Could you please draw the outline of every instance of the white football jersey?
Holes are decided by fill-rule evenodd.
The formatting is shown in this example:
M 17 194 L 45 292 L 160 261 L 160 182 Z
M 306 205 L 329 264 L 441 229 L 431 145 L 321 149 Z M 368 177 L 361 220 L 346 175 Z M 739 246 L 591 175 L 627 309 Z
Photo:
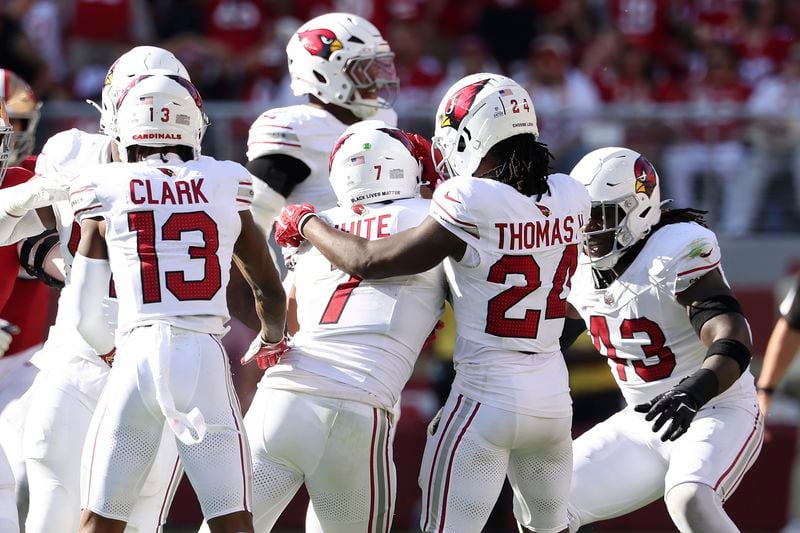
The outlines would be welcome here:
M 295 286 L 300 329 L 294 338 L 294 348 L 282 356 L 281 363 L 268 371 L 268 379 L 261 381 L 267 387 L 281 388 L 362 401 L 391 411 L 411 373 L 423 343 L 434 327 L 443 310 L 445 282 L 441 265 L 420 274 L 367 281 L 352 277 L 331 265 L 316 248 L 304 245 L 296 255 Z M 371 239 L 382 238 L 416 226 L 427 216 L 429 201 L 416 198 L 395 201 L 388 204 L 357 205 L 352 208 L 338 207 L 324 212 L 319 215 L 336 228 Z
M 80 239 L 80 226 L 75 222 L 70 202 L 65 200 L 52 204 L 60 240 L 60 248 L 66 269 L 65 286 L 60 293 L 55 325 L 51 328 L 43 349 L 34 355 L 31 362 L 41 369 L 55 364 L 68 362 L 71 358 L 77 356 L 93 364 L 96 375 L 91 376 L 87 369 L 80 370 L 81 374 L 72 381 L 83 391 L 91 390 L 90 394 L 96 397 L 104 381 L 108 368 L 74 328 L 74 317 L 68 316 L 68 310 L 76 308 L 70 302 L 80 297 L 70 282 L 72 261 Z M 105 135 L 87 133 L 77 129 L 71 129 L 56 134 L 46 142 L 36 161 L 35 173 L 50 179 L 70 179 L 86 168 L 112 161 L 112 139 Z
M 184 162 L 175 154 L 167 154 L 165 163 L 158 154 L 136 163 L 114 163 L 89 169 L 73 181 L 69 197 L 77 220 L 102 216 L 106 222 L 106 241 L 119 304 L 118 329 L 124 332 L 136 326 L 156 322 L 165 322 L 190 330 L 219 334 L 226 332 L 224 324 L 229 318 L 226 299 L 226 291 L 234 246 L 241 230 L 240 211 L 249 209 L 252 195 L 252 179 L 247 170 L 237 163 L 206 158 Z
M 329 181 L 328 162 L 329 154 L 338 139 L 348 126 L 341 122 L 326 110 L 307 104 L 303 104 L 269 110 L 261 114 L 252 125 L 249 132 L 247 157 L 250 161 L 266 155 L 284 154 L 295 158 L 306 164 L 311 172 L 307 178 L 295 186 L 287 199 L 287 203 L 311 203 L 319 210 L 327 209 L 337 206 L 337 201 Z M 392 126 L 396 125 L 397 117 L 392 109 L 380 109 L 375 118 L 383 120 Z
M 652 235 L 634 260 L 621 276 L 604 289 L 596 289 L 590 261 L 582 253 L 578 270 L 573 278 L 569 300 L 584 320 L 597 350 L 607 358 L 612 373 L 629 405 L 645 403 L 657 395 L 668 390 L 702 366 L 707 350 L 692 327 L 685 307 L 675 297 L 704 275 L 715 269 L 722 271 L 720 247 L 713 232 L 695 223 L 679 223 L 664 226 Z M 711 400 L 710 404 L 740 395 L 753 395 L 753 376 L 746 371 L 738 381 L 722 394 Z
M 432 200 L 430 216 L 466 243 L 468 248 L 461 261 L 445 260 L 445 269 L 450 288 L 457 329 L 455 360 L 457 373 L 455 385 L 472 398 L 494 406 L 537 415 L 563 416 L 569 413 L 569 399 L 565 367 L 559 349 L 559 340 L 563 327 L 571 276 L 576 267 L 582 236 L 580 229 L 589 214 L 590 200 L 585 188 L 570 176 L 555 174 L 549 177 L 550 192 L 537 201 L 498 181 L 466 177 L 454 177 L 438 187 Z M 530 380 L 541 376 L 549 363 L 558 368 L 560 381 L 549 388 L 546 382 L 532 388 Z M 559 397 L 551 401 L 545 398 L 546 388 Z

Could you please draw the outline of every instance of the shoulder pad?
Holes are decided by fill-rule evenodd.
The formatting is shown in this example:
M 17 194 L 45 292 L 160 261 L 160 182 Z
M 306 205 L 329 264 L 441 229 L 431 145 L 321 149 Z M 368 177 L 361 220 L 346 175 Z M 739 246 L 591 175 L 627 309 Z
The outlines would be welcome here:
M 480 207 L 475 200 L 481 196 L 475 192 L 481 188 L 480 180 L 472 178 L 458 177 L 446 181 L 437 188 L 430 203 L 430 215 L 444 226 L 457 228 L 475 238 L 480 239 L 478 224 L 480 216 Z
M 269 110 L 261 114 L 249 128 L 247 156 L 249 161 L 271 153 L 278 153 L 293 154 L 302 150 L 301 133 L 305 123 L 312 117 L 302 110 L 303 106 L 291 106 L 291 107 Z
M 695 223 L 679 223 L 665 226 L 660 229 L 651 237 L 653 248 L 660 255 L 668 258 L 665 266 L 669 284 L 674 284 L 672 289 L 675 294 L 682 292 L 704 275 L 721 265 L 721 251 L 715 235 L 712 231 Z

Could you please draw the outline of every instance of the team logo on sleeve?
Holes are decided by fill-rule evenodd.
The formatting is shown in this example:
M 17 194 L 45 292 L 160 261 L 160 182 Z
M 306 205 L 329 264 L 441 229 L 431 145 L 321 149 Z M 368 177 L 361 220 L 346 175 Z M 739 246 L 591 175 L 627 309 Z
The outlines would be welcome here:
M 331 30 L 325 29 L 316 29 L 298 33 L 298 37 L 306 50 L 312 55 L 328 59 L 335 52 L 343 48 L 342 44 Z
M 551 211 L 547 206 L 540 204 L 537 203 L 536 206 L 539 209 L 543 216 L 548 217 L 551 215 Z
M 457 129 L 464 118 L 468 113 L 477 95 L 490 80 L 486 79 L 471 84 L 464 87 L 459 90 L 447 101 L 443 115 L 439 118 L 441 127 L 451 127 Z
M 658 176 L 652 164 L 643 156 L 639 156 L 634 165 L 634 171 L 636 180 L 635 189 L 635 193 L 643 193 L 650 197 L 657 184 Z

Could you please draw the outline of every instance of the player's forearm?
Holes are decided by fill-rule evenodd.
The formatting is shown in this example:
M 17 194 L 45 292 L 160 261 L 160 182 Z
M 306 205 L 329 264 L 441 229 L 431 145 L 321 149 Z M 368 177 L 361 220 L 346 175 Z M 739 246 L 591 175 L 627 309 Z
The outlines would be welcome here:
M 779 385 L 792 361 L 800 345 L 800 331 L 792 329 L 784 318 L 780 318 L 777 323 L 769 339 L 765 354 L 762 368 L 758 380 L 758 388 L 767 390 L 774 389 Z
M 254 220 L 267 237 L 271 234 L 274 221 L 279 214 L 281 209 L 286 203 L 286 199 L 277 192 L 272 189 L 264 182 L 256 178 L 253 182 L 254 197 L 250 209 Z
M 245 280 L 251 287 L 253 294 L 256 314 L 261 335 L 267 342 L 275 342 L 283 336 L 285 328 L 286 310 L 286 296 L 279 278 L 275 272 L 270 256 L 265 253 L 263 258 L 258 258 L 258 264 L 246 263 L 236 256 L 233 256 Z
M 742 314 L 728 313 L 716 317 L 706 322 L 701 331 L 701 339 L 709 348 L 703 367 L 711 370 L 716 374 L 719 384 L 717 395 L 723 392 L 736 382 L 747 369 L 750 360 L 752 349 L 752 343 L 749 325 Z
M 24 239 L 37 235 L 46 229 L 33 209 L 20 216 L 16 216 L 11 214 L 0 206 L 0 246 L 12 244 Z
M 283 337 L 285 332 L 286 310 L 286 301 L 285 294 L 281 286 L 278 291 L 273 288 L 266 290 L 260 286 L 254 286 L 253 290 L 256 312 L 260 323 L 261 335 L 264 341 L 271 343 L 277 342 Z
M 88 344 L 100 355 L 108 354 L 114 347 L 114 332 L 103 314 L 103 299 L 107 292 L 111 273 L 108 261 L 101 259 L 90 259 L 78 253 L 74 259 L 71 271 L 71 283 L 75 284 L 76 294 L 81 295 L 72 302 L 74 308 L 73 313 L 76 323 L 76 329 Z
M 234 264 L 231 269 L 231 277 L 227 289 L 227 301 L 230 314 L 249 328 L 257 332 L 261 325 L 254 310 L 254 298 L 251 287 L 248 285 L 240 271 L 238 266 Z

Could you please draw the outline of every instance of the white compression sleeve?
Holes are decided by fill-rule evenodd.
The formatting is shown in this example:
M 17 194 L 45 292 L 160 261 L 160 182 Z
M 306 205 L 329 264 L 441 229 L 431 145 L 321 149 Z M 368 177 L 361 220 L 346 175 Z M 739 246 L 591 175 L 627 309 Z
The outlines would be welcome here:
M 114 332 L 104 314 L 103 307 L 103 301 L 107 294 L 110 280 L 111 272 L 108 260 L 102 259 L 90 259 L 80 254 L 76 254 L 72 264 L 70 284 L 74 286 L 72 306 L 73 314 L 76 318 L 76 329 L 91 347 L 100 355 L 108 354 L 114 347 Z
M 67 189 L 64 181 L 47 179 L 36 176 L 26 182 L 0 191 L 0 244 L 11 244 L 24 238 L 38 234 L 45 229 L 35 212 L 30 212 L 36 208 L 49 206 L 57 201 L 67 199 Z
M 37 235 L 46 229 L 39 218 L 35 210 L 29 211 L 22 216 L 14 216 L 10 214 L 0 206 L 0 246 L 9 245 L 29 237 Z
M 250 209 L 254 220 L 268 238 L 271 233 L 274 220 L 279 215 L 282 208 L 286 203 L 286 199 L 282 195 L 271 188 L 263 180 L 253 177 L 253 187 L 254 197 Z

